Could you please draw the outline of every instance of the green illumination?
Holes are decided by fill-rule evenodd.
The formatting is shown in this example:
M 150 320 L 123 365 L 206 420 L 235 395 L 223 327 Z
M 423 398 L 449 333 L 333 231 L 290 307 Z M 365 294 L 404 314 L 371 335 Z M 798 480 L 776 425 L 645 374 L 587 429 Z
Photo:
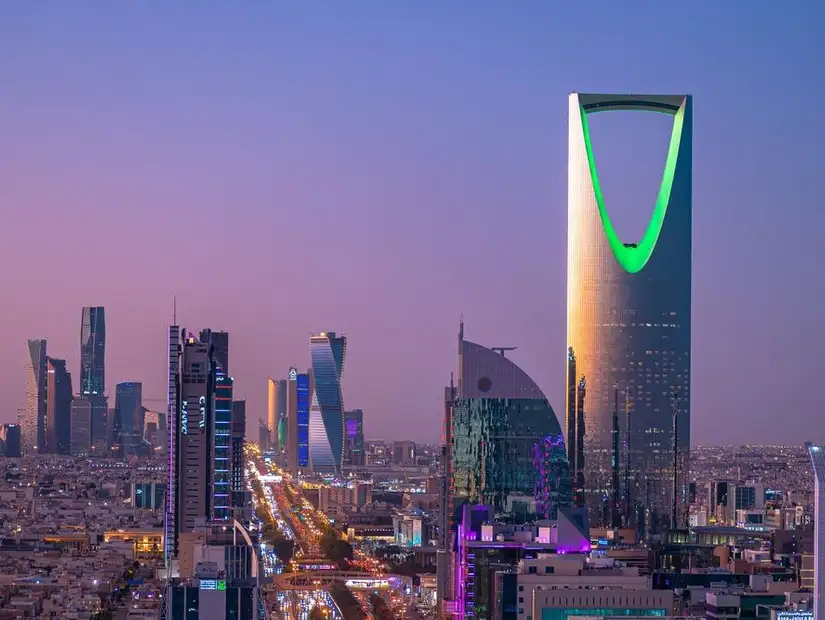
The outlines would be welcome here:
M 587 112 L 580 106 L 583 133 L 592 183 L 604 231 L 614 255 L 621 267 L 629 273 L 636 273 L 642 270 L 649 260 L 654 250 L 663 226 L 670 197 L 681 140 L 684 117 L 684 106 L 680 107 L 674 116 L 673 128 L 661 183 L 652 217 L 640 242 L 635 246 L 626 246 L 618 237 L 606 209 L 594 157 L 587 118 Z

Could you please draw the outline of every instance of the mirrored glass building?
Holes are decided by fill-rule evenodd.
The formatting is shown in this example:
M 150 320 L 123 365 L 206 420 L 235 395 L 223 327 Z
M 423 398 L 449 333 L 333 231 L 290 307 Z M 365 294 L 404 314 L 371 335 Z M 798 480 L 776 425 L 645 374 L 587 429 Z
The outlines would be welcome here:
M 322 473 L 340 473 L 343 461 L 344 435 L 344 413 L 341 383 L 346 353 L 346 336 L 339 336 L 333 332 L 325 332 L 310 337 L 310 347 L 312 364 L 313 388 L 309 419 L 309 441 L 310 465 L 313 472 Z

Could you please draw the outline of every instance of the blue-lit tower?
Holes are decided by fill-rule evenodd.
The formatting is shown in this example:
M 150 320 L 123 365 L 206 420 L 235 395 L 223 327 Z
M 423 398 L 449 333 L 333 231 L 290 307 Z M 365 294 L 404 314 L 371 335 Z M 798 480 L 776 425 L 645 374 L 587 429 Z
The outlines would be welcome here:
M 310 344 L 314 387 L 310 409 L 309 422 L 309 439 L 310 467 L 314 472 L 339 473 L 343 462 L 344 428 L 343 401 L 341 383 L 346 353 L 346 337 L 337 335 L 333 332 L 325 332 L 310 337 Z
M 231 435 L 233 399 L 233 379 L 225 374 L 222 368 L 218 366 L 215 373 L 213 451 L 212 490 L 213 494 L 212 509 L 212 516 L 214 520 L 228 520 L 231 515 L 231 496 L 232 444 Z

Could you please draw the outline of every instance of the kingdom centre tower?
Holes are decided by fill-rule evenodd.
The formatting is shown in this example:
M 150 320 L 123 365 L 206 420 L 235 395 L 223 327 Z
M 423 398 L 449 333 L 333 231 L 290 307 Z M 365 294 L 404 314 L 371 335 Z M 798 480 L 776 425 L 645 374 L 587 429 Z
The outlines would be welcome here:
M 613 95 L 573 93 L 569 97 L 567 383 L 566 427 L 568 454 L 574 486 L 574 497 L 587 507 L 591 525 L 636 527 L 642 535 L 654 534 L 674 526 L 684 528 L 690 437 L 691 267 L 692 232 L 692 98 L 688 95 Z M 630 110 L 654 112 L 672 116 L 673 127 L 659 191 L 650 221 L 641 239 L 628 243 L 618 237 L 601 189 L 587 121 L 590 114 Z

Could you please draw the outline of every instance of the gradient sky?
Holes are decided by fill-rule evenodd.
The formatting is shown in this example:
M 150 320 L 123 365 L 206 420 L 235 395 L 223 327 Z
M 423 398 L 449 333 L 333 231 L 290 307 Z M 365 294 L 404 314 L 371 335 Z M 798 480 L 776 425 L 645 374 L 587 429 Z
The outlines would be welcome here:
M 695 443 L 825 441 L 821 388 L 825 342 L 825 217 L 822 197 L 825 82 L 825 2 L 590 2 L 585 9 L 573 2 L 385 1 L 340 2 L 71 2 L 0 2 L 0 322 L 9 332 L 0 349 L 0 419 L 12 420 L 24 402 L 25 339 L 47 337 L 50 355 L 67 358 L 77 383 L 81 306 L 104 305 L 107 313 L 109 393 L 118 381 L 143 381 L 146 398 L 164 398 L 166 331 L 176 294 L 181 325 L 230 330 L 232 371 L 253 419 L 265 413 L 266 379 L 309 364 L 308 334 L 334 330 L 350 336 L 343 395 L 348 408 L 363 407 L 368 438 L 438 440 L 444 387 L 454 367 L 459 316 L 464 313 L 468 339 L 490 346 L 519 346 L 511 357 L 542 385 L 557 412 L 564 413 L 567 95 L 571 91 L 692 93 L 694 98 L 694 282 L 692 414 Z M 611 214 L 624 238 L 639 237 L 653 206 L 670 128 L 656 116 L 626 113 L 597 116 L 592 125 L 594 146 Z

